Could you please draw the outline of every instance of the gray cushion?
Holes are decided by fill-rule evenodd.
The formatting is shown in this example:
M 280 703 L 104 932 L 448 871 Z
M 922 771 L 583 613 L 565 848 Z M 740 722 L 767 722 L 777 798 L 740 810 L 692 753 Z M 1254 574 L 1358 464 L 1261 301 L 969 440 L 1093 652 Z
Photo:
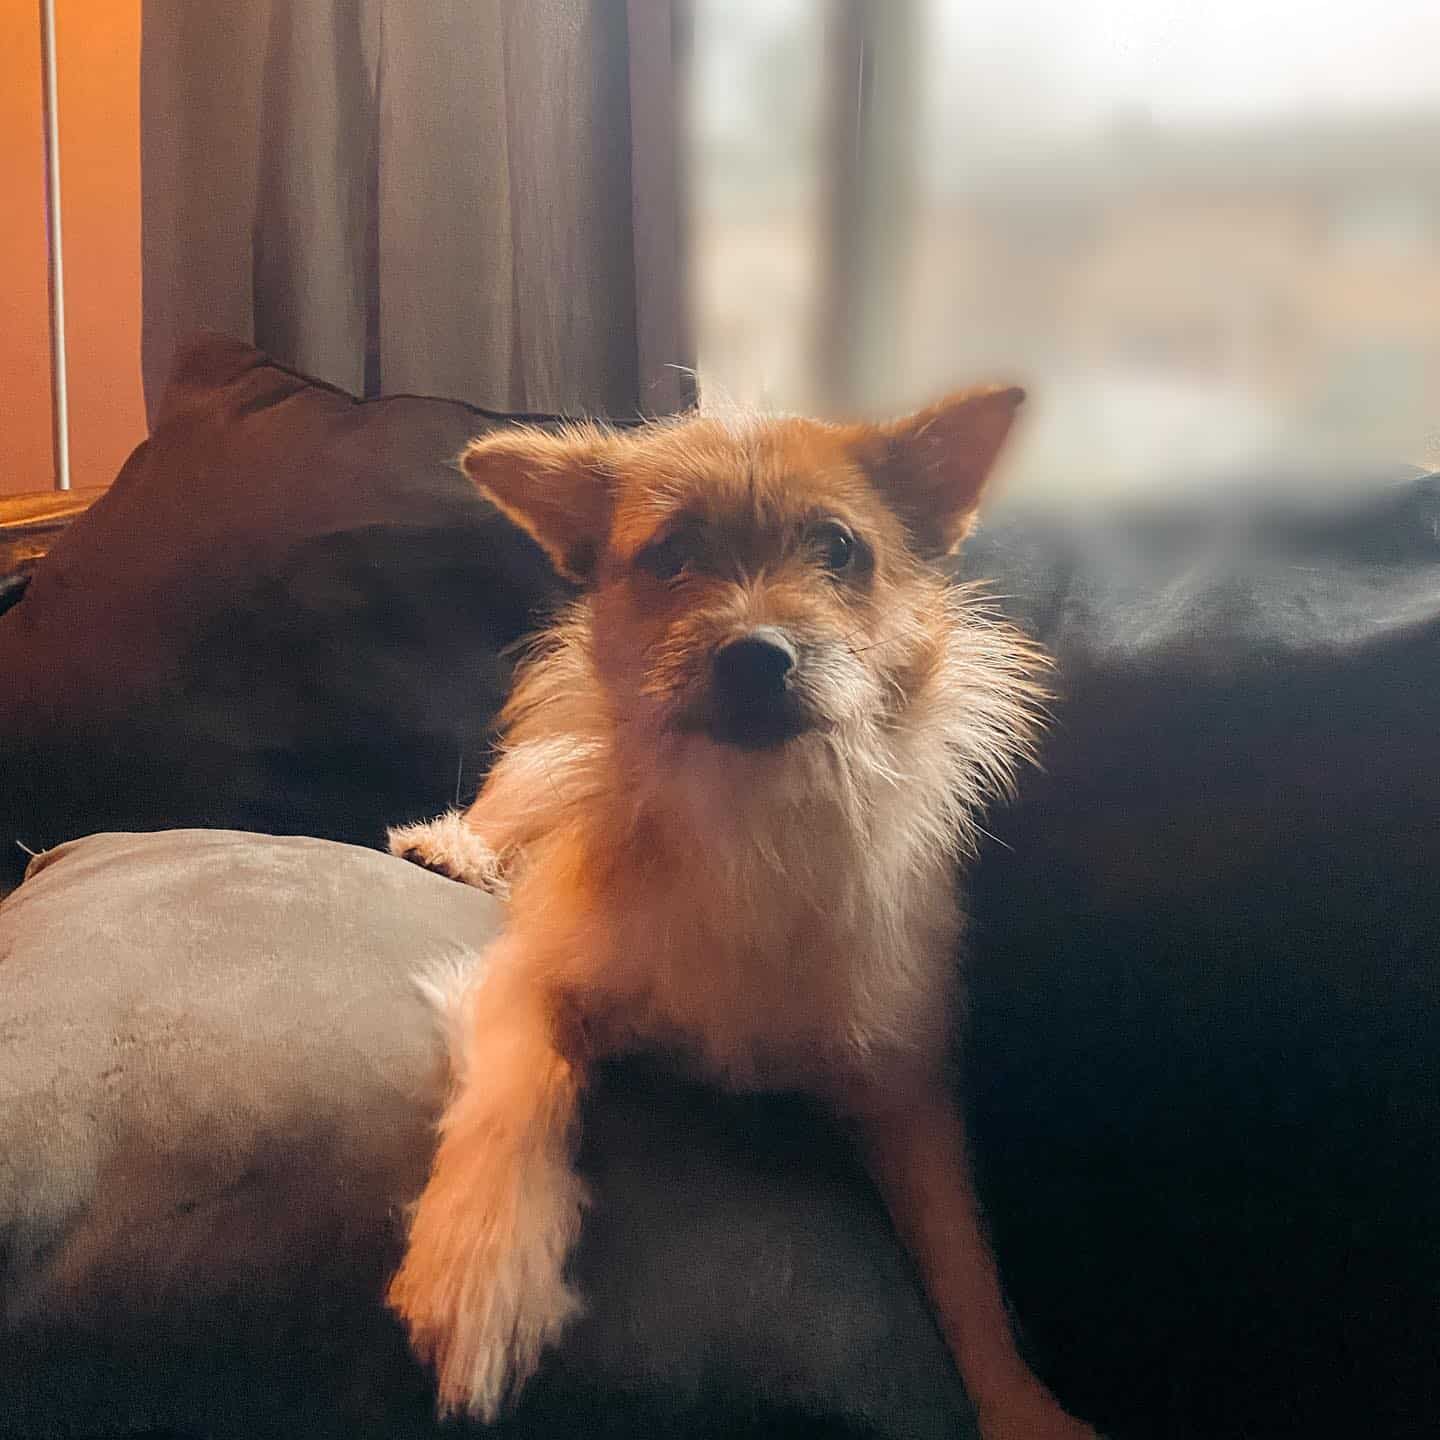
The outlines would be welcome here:
M 497 918 L 489 898 L 371 851 L 325 841 L 208 831 L 96 835 L 44 854 L 0 912 L 0 1435 L 120 1434 L 158 1428 L 205 1436 L 421 1436 L 433 1432 L 428 1385 L 379 1299 L 398 1255 L 403 1208 L 423 1182 L 444 1075 L 434 1023 L 411 980 L 418 967 L 486 940 Z M 968 1433 L 968 1412 L 902 1253 L 835 1135 L 802 1107 L 762 1101 L 721 1106 L 634 1069 L 604 1081 L 591 1106 L 583 1163 L 598 1196 L 578 1262 L 592 1311 L 532 1390 L 516 1434 L 736 1434 L 751 1428 L 921 1436 Z

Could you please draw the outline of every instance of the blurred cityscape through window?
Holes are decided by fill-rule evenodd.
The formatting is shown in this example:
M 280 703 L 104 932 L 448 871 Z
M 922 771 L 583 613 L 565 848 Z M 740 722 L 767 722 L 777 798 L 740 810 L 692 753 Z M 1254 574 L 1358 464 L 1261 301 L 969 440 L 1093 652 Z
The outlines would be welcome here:
M 1391 0 L 1328 9 L 1305 0 L 1086 0 L 691 0 L 694 49 L 691 83 L 692 261 L 701 393 L 707 402 L 840 414 L 904 407 L 971 379 L 1016 378 L 1031 387 L 1034 407 L 1008 467 L 1011 486 L 1107 489 L 1272 477 L 1393 477 L 1409 466 L 1440 469 L 1440 2 Z

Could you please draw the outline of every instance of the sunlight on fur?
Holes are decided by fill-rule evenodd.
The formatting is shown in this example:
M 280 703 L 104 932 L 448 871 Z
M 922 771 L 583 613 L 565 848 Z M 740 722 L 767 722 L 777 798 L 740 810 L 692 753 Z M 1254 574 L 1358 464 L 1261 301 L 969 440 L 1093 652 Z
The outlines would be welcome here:
M 853 1117 L 902 1235 L 912 1249 L 988 1436 L 1076 1437 L 1089 1433 L 1054 1402 L 1018 1359 L 970 1190 L 960 1115 L 946 1092 L 946 1055 L 962 921 L 954 867 L 975 850 L 981 809 L 1012 786 L 1038 735 L 1040 655 L 987 608 L 979 591 L 951 584 L 934 563 L 962 542 L 1022 395 L 995 386 L 965 393 L 889 426 L 704 416 L 619 435 L 595 425 L 498 431 L 472 444 L 462 463 L 481 491 L 540 545 L 583 595 L 532 648 L 504 717 L 505 742 L 472 809 L 391 832 L 392 852 L 508 898 L 507 927 L 469 983 L 446 982 L 456 1082 L 391 1301 L 437 1374 L 442 1408 L 492 1418 L 512 1399 L 580 1306 L 564 1275 L 586 1198 L 572 1162 L 586 1067 L 600 1055 L 656 1047 L 721 1087 L 803 1089 Z

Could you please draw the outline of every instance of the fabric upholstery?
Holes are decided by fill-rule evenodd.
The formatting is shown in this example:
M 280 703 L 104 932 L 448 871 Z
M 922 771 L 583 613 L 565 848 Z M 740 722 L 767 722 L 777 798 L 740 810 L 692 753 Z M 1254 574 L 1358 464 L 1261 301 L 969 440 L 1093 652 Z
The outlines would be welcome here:
M 1058 1389 L 1117 1436 L 1423 1436 L 1440 1426 L 1440 1355 L 1428 1341 L 1440 1293 L 1432 1198 L 1440 1189 L 1440 883 L 1440 476 L 1324 496 L 1259 483 L 1246 493 L 1167 498 L 1144 513 L 1025 518 L 988 527 L 966 557 L 1056 654 L 1054 721 L 1040 770 L 1025 777 L 1019 805 L 997 811 L 972 887 L 968 1088 L 986 1198 L 1012 1297 Z
M 497 920 L 490 898 L 372 851 L 314 840 L 207 831 L 93 836 L 44 855 L 0 912 L 0 1437 L 121 1434 L 160 1428 L 203 1437 L 416 1437 L 436 1435 L 429 1388 L 379 1299 L 398 1256 L 404 1209 L 425 1177 L 444 1076 L 437 1030 L 411 976 L 485 942 Z M 592 1100 L 582 1165 L 597 1199 L 577 1264 L 591 1306 L 509 1432 L 522 1436 L 796 1433 L 965 1436 L 969 1414 L 906 1260 L 834 1135 L 804 1108 L 765 1101 L 724 1105 L 652 1075 L 614 1075 Z
M 539 550 L 480 500 L 450 461 L 495 419 L 459 404 L 403 397 L 361 404 L 276 366 L 252 348 L 218 336 L 200 336 L 180 358 L 153 436 L 133 454 L 113 486 L 58 539 L 19 603 L 0 618 L 0 876 L 17 879 L 25 854 L 95 830 L 205 825 L 304 833 L 374 844 L 396 818 L 434 813 L 477 784 L 510 668 L 503 651 L 530 629 L 558 589 Z

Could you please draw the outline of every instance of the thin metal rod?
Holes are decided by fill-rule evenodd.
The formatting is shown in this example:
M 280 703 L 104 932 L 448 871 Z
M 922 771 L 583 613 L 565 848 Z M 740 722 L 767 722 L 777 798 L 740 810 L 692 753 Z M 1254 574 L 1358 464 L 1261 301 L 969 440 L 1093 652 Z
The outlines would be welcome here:
M 67 491 L 71 488 L 70 473 L 63 255 L 61 212 L 58 95 L 55 36 L 54 0 L 40 0 L 43 112 L 46 171 L 46 218 L 47 222 L 54 477 L 55 490 Z

